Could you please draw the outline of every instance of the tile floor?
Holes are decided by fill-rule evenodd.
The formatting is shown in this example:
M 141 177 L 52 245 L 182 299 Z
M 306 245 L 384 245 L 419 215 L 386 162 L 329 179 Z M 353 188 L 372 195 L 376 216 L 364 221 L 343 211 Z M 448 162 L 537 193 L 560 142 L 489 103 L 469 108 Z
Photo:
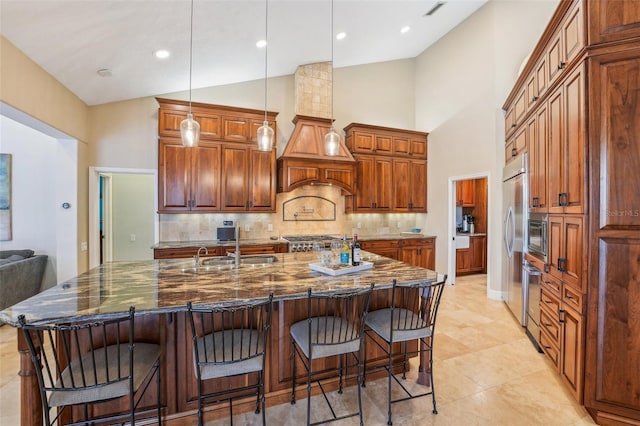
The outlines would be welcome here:
M 502 302 L 486 299 L 486 275 L 475 275 L 457 279 L 456 285 L 446 287 L 441 304 L 436 331 L 434 369 L 438 414 L 433 416 L 430 397 L 393 404 L 393 425 L 482 426 L 528 426 L 532 425 L 559 426 L 594 425 L 584 408 L 574 401 L 545 357 L 537 352 Z M 0 425 L 19 425 L 20 399 L 15 329 L 3 325 L 0 329 Z M 386 379 L 368 382 L 363 394 L 365 425 L 386 425 Z M 306 405 L 303 399 L 293 406 L 287 403 L 267 409 L 267 423 L 279 425 L 297 425 L 305 423 Z M 348 410 L 357 406 L 355 389 L 350 388 L 341 395 L 330 394 L 338 407 L 343 406 Z M 312 422 L 327 414 L 325 401 L 319 396 L 312 399 Z M 243 425 L 261 425 L 261 417 L 248 413 L 236 415 L 233 422 Z M 352 425 L 359 423 L 356 417 L 335 424 Z M 228 424 L 227 419 L 207 423 L 208 426 Z M 416 379 L 412 373 L 406 381 L 410 383 Z

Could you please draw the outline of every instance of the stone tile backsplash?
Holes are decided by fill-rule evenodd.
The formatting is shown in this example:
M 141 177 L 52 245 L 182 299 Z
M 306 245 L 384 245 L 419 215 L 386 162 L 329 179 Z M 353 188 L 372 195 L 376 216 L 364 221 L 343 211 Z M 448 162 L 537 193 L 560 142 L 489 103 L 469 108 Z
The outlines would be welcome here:
M 330 186 L 306 186 L 287 193 L 277 194 L 277 213 L 231 213 L 209 214 L 161 214 L 159 223 L 160 242 L 181 241 L 215 240 L 217 236 L 217 227 L 222 227 L 225 220 L 232 220 L 241 226 L 241 239 L 266 239 L 285 235 L 306 234 L 330 234 L 341 235 L 345 233 L 350 236 L 355 233 L 361 236 L 372 237 L 378 235 L 398 234 L 403 231 L 408 231 L 424 222 L 425 214 L 402 214 L 390 213 L 344 214 L 345 199 L 339 188 Z M 293 221 L 283 220 L 283 205 L 286 201 L 303 196 L 319 196 L 332 201 L 336 206 L 336 220 L 307 221 L 303 220 Z

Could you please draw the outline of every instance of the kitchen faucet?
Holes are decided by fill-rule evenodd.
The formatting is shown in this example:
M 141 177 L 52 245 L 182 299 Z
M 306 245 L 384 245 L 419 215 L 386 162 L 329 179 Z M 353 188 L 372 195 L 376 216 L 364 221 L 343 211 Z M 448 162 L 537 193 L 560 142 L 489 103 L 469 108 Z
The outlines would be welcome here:
M 201 246 L 198 250 L 196 255 L 194 257 L 194 266 L 196 269 L 199 265 L 199 261 L 201 250 L 203 250 L 204 248 L 205 255 L 208 255 L 208 251 L 207 247 Z
M 240 250 L 240 225 L 236 223 L 235 232 L 235 252 L 230 254 L 227 250 L 227 256 L 232 256 L 234 259 L 235 267 L 238 268 L 240 264 L 240 255 L 241 257 Z

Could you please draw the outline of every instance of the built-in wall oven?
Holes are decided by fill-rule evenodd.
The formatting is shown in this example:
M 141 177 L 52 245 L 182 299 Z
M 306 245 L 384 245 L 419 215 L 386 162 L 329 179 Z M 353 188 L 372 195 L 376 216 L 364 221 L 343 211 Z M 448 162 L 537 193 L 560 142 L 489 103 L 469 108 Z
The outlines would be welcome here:
M 546 265 L 547 261 L 547 247 L 548 225 L 548 219 L 546 214 L 534 213 L 529 213 L 528 222 L 527 245 L 527 252 L 542 260 Z

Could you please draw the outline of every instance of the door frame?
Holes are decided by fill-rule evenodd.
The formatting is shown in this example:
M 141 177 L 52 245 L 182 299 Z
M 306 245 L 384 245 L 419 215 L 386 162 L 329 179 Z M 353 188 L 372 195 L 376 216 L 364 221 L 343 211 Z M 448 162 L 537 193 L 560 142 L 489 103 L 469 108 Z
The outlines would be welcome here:
M 490 258 L 491 254 L 489 249 L 488 251 L 491 226 L 492 209 L 490 201 L 491 197 L 491 191 L 492 179 L 490 171 L 465 175 L 451 176 L 448 180 L 448 238 L 447 250 L 448 256 L 448 282 L 454 285 L 456 276 L 456 247 L 455 243 L 456 229 L 456 182 L 458 181 L 485 178 L 487 179 L 487 229 L 486 233 L 487 237 L 487 289 L 489 289 L 489 281 L 491 265 Z
M 100 175 L 128 174 L 135 174 L 152 175 L 154 178 L 154 206 L 157 213 L 158 197 L 157 169 L 138 169 L 103 167 L 89 167 L 89 269 L 94 268 L 100 264 L 100 246 L 101 242 L 99 238 L 100 204 Z M 154 243 L 158 243 L 159 239 L 159 216 L 156 212 L 154 215 Z M 105 197 L 110 196 L 105 190 Z M 111 204 L 109 200 L 107 204 Z

